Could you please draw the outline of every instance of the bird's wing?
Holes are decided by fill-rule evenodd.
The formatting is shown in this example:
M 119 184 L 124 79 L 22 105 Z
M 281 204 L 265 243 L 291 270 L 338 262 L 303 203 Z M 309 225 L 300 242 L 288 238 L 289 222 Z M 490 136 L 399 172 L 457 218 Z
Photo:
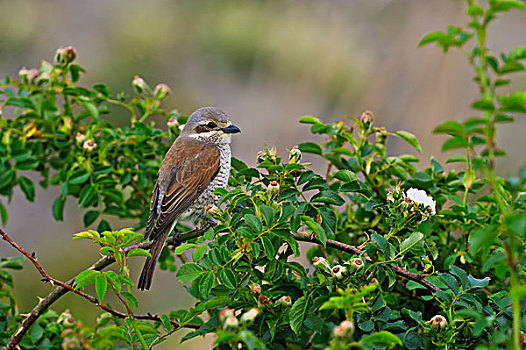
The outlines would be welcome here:
M 161 203 L 156 224 L 150 236 L 151 240 L 155 240 L 159 238 L 168 227 L 172 224 L 175 219 L 189 207 L 208 186 L 220 170 L 220 152 L 216 145 L 204 143 L 193 139 L 187 139 L 183 142 L 178 143 L 173 151 L 174 156 L 169 159 L 165 159 L 170 170 L 170 174 L 168 178 L 168 186 L 162 198 L 159 198 L 159 189 L 157 185 L 157 192 L 152 195 L 162 202 Z M 151 211 L 157 211 L 157 204 L 152 202 L 151 207 Z

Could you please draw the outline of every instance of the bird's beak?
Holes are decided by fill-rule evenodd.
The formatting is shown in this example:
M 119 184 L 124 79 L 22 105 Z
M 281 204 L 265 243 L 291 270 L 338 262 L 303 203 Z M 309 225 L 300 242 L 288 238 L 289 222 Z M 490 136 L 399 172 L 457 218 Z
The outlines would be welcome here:
M 232 124 L 227 127 L 219 129 L 225 133 L 238 133 L 242 131 L 236 126 Z

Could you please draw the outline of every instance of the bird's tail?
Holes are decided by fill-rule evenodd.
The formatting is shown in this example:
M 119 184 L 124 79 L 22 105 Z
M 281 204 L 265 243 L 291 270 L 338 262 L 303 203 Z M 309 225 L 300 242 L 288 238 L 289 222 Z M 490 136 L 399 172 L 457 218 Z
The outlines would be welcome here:
M 168 235 L 171 230 L 166 230 L 164 234 L 158 239 L 154 240 L 150 250 L 151 257 L 147 258 L 139 279 L 138 285 L 138 289 L 142 290 L 146 289 L 148 290 L 152 284 L 153 276 L 158 258 L 162 250 L 165 241 Z

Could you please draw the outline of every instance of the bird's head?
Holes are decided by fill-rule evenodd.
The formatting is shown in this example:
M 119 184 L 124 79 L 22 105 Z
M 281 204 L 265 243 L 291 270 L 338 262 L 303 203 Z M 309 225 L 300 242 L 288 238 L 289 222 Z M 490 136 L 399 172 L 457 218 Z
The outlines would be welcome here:
M 232 124 L 228 115 L 219 109 L 212 107 L 204 107 L 198 109 L 190 115 L 181 133 L 181 136 L 192 137 L 204 142 L 216 144 L 226 144 L 231 142 L 231 135 L 234 133 L 239 133 L 240 129 Z

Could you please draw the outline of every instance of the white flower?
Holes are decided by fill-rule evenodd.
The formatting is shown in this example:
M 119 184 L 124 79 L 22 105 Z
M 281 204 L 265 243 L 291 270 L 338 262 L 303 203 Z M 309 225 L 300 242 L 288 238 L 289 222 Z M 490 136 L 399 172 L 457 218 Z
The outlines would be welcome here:
M 314 266 L 318 268 L 327 272 L 330 272 L 331 268 L 330 265 L 327 260 L 323 257 L 314 257 L 312 261 Z
M 436 210 L 436 201 L 434 201 L 432 197 L 427 195 L 427 193 L 423 190 L 419 190 L 414 188 L 410 188 L 406 193 L 405 197 L 416 203 L 421 204 L 425 207 L 429 207 L 431 210 L 430 214 L 435 216 Z
M 243 314 L 240 318 L 241 322 L 245 323 L 249 323 L 254 321 L 257 316 L 260 312 L 260 310 L 256 308 L 251 308 L 251 309 Z
M 79 132 L 78 131 L 75 137 L 76 141 L 79 143 L 83 143 L 85 140 L 85 135 Z

